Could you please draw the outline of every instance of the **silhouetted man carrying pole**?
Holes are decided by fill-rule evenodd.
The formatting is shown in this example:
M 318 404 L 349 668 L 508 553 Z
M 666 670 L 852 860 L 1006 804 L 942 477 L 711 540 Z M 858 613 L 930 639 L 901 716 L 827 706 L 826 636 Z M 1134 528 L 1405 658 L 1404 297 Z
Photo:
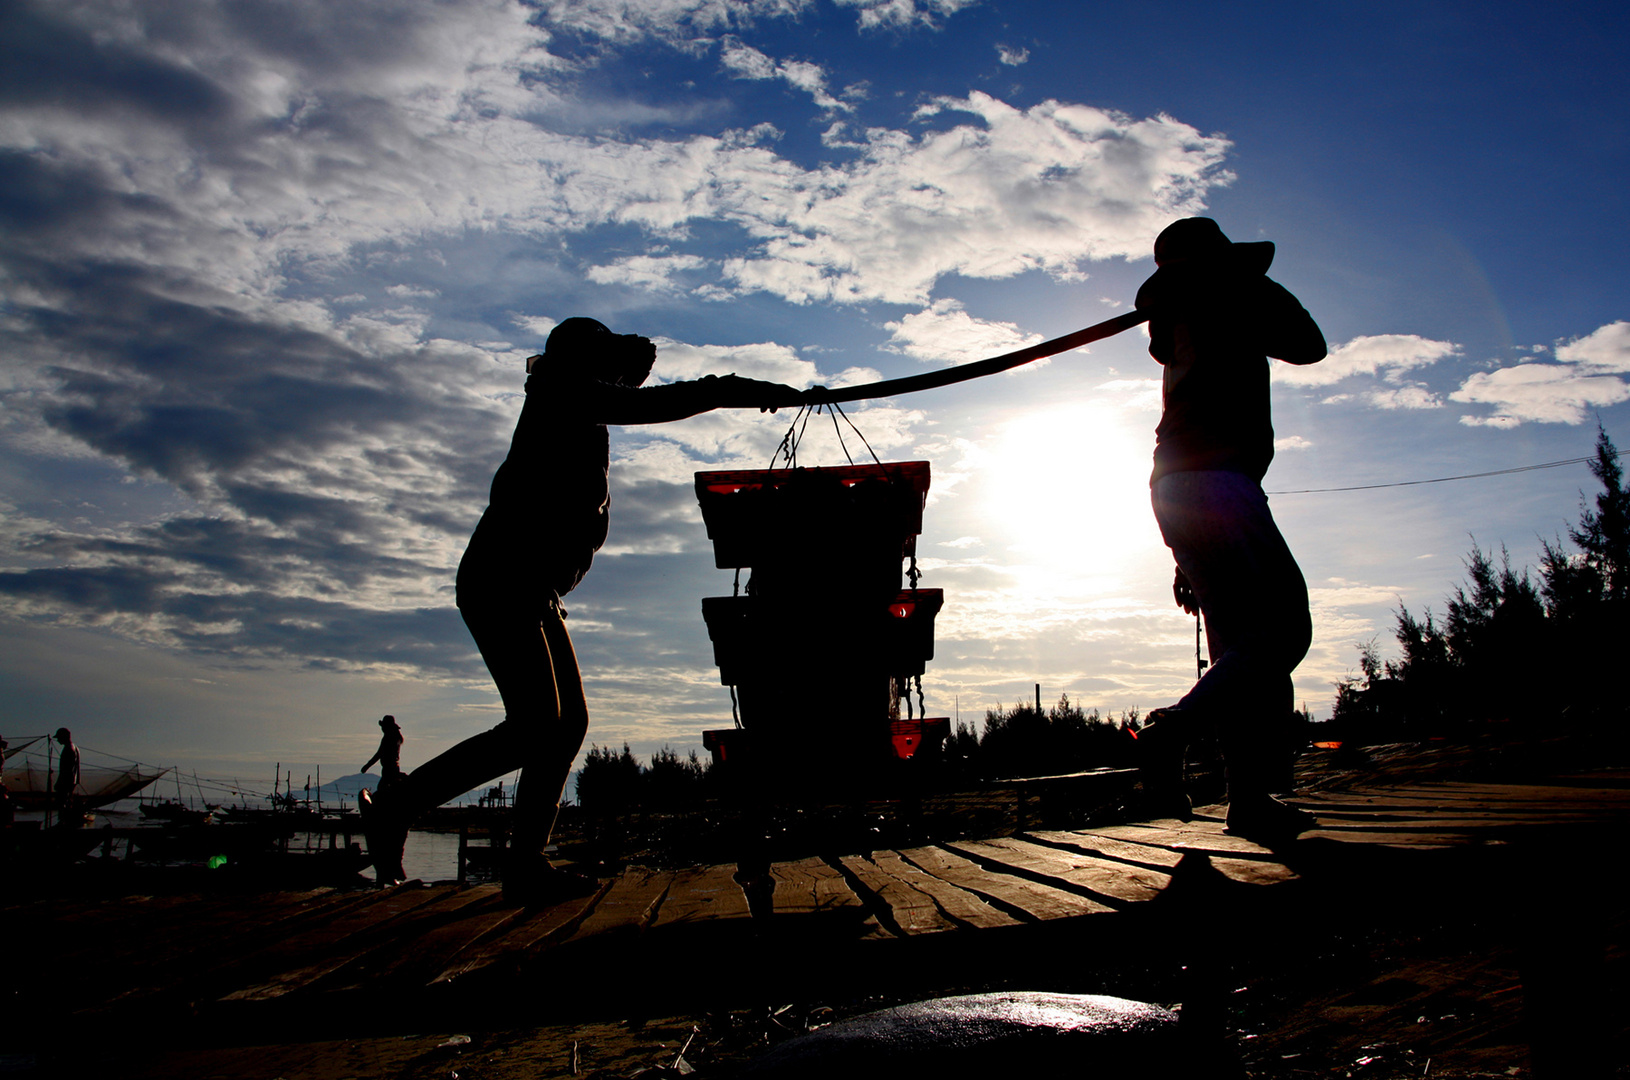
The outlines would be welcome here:
M 1265 276 L 1275 251 L 1271 243 L 1231 243 L 1211 218 L 1188 218 L 1169 225 L 1154 242 L 1157 271 L 1139 289 L 1136 308 L 1149 314 L 1150 352 L 1163 366 L 1163 413 L 1157 429 L 1151 490 L 1154 514 L 1179 569 L 1174 592 L 1181 607 L 1203 613 L 1212 663 L 1193 689 L 1173 707 L 1155 710 L 1138 740 L 1146 800 L 1153 815 L 1189 815 L 1181 784 L 1184 752 L 1190 740 L 1204 730 L 1216 730 L 1224 756 L 1229 790 L 1228 831 L 1262 842 L 1289 839 L 1314 824 L 1312 816 L 1272 798 L 1284 773 L 1285 729 L 1295 704 L 1291 676 L 1312 642 L 1306 583 L 1269 510 L 1261 483 L 1274 452 L 1270 414 L 1268 356 L 1303 365 L 1323 359 L 1328 351 L 1320 329 L 1292 294 Z
M 493 479 L 490 500 L 458 568 L 456 602 L 504 702 L 505 720 L 420 766 L 374 800 L 363 798 L 371 856 L 380 882 L 402 879 L 402 846 L 411 817 L 521 766 L 514 806 L 511 857 L 503 872 L 505 895 L 530 903 L 544 903 L 592 890 L 595 882 L 552 866 L 544 854 L 566 779 L 587 731 L 588 714 L 581 677 L 566 626 L 562 598 L 581 582 L 609 532 L 609 426 L 674 421 L 721 407 L 774 408 L 802 403 L 803 394 L 791 387 L 729 375 L 643 388 L 655 360 L 656 348 L 647 337 L 615 334 L 594 319 L 570 318 L 553 328 L 542 355 L 528 359 L 527 395 L 508 455 Z
M 387 713 L 379 722 L 382 733 L 380 746 L 360 770 L 365 773 L 376 761 L 381 768 L 380 792 L 385 790 L 401 780 L 400 755 L 404 740 L 401 730 L 394 716 Z

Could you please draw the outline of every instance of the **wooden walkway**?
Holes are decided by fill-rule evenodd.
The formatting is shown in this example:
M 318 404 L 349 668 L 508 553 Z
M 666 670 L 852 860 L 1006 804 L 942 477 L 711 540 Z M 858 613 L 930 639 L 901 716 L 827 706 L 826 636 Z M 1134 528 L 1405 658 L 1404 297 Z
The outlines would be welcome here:
M 892 958 L 961 957 L 972 942 L 1013 943 L 1017 928 L 1055 927 L 1113 935 L 1123 916 L 1161 896 L 1183 856 L 1200 853 L 1239 890 L 1265 898 L 1315 872 L 1298 861 L 1297 851 L 1320 851 L 1319 866 L 1351 856 L 1522 845 L 1523 837 L 1622 825 L 1630 818 L 1630 778 L 1615 774 L 1542 785 L 1437 783 L 1324 792 L 1296 800 L 1318 814 L 1321 826 L 1284 855 L 1224 834 L 1220 808 L 1207 808 L 1189 823 L 1162 821 L 1074 831 L 1034 830 L 1007 837 L 776 863 L 772 918 L 753 919 L 731 865 L 660 871 L 631 866 L 588 898 L 545 910 L 524 910 L 504 901 L 496 886 L 411 885 L 384 891 L 323 889 L 251 896 L 124 897 L 101 901 L 39 901 L 3 909 L 12 949 L 11 975 L 41 989 L 57 1017 L 127 1025 L 135 1019 L 276 1017 L 314 1022 L 365 1001 L 444 1008 L 462 987 L 511 993 L 516 986 L 580 981 L 601 966 L 632 958 L 660 978 L 670 960 L 711 968 L 717 983 L 752 979 L 770 963 L 796 968 L 846 957 L 886 965 Z

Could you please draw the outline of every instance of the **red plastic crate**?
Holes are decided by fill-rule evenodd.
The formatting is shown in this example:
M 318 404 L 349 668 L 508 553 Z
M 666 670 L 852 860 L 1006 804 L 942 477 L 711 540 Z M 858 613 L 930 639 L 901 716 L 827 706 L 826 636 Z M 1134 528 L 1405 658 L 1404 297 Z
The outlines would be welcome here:
M 741 745 L 744 740 L 745 732 L 737 728 L 725 729 L 703 730 L 704 748 L 711 751 L 714 765 L 724 765 L 729 759 L 730 749 Z
M 949 734 L 949 717 L 927 717 L 894 721 L 890 722 L 890 736 L 894 756 L 901 761 L 910 759 L 925 748 L 937 748 Z
M 836 664 L 852 668 L 870 666 L 887 675 L 900 676 L 922 675 L 926 662 L 934 657 L 934 619 L 943 606 L 943 589 L 901 590 L 886 603 L 876 603 L 851 610 L 838 625 L 799 623 L 800 610 L 752 596 L 710 597 L 702 599 L 703 612 L 723 685 L 740 684 L 786 667 L 790 657 L 817 666 Z
M 739 470 L 695 473 L 695 489 L 719 568 L 758 567 L 792 548 L 791 559 L 803 558 L 799 542 L 827 552 L 863 545 L 904 554 L 908 542 L 921 532 L 923 509 L 930 483 L 930 466 L 926 460 L 807 469 Z

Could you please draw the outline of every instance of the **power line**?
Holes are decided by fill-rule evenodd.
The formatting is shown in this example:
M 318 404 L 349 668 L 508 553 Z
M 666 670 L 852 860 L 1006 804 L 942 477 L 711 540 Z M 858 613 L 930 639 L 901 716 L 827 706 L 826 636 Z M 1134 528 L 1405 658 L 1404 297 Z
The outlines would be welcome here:
M 1312 489 L 1302 489 L 1266 492 L 1271 495 L 1346 492 L 1431 484 L 1460 480 L 1508 475 L 1597 461 L 1597 454 L 1588 456 L 1492 471 L 1420 480 Z M 1615 451 L 1611 456 L 1618 458 L 1622 452 Z

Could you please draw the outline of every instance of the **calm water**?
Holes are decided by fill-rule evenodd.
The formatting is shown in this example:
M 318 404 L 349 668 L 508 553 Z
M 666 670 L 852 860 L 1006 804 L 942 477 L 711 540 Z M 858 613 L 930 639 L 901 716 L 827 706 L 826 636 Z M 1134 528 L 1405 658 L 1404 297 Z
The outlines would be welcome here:
M 409 832 L 404 852 L 403 867 L 409 879 L 421 879 L 427 882 L 457 879 L 458 834 L 415 831 Z M 371 866 L 362 873 L 371 880 L 375 877 Z
M 425 832 L 414 830 L 409 832 L 404 852 L 403 867 L 410 879 L 417 878 L 428 882 L 456 880 L 457 875 L 458 833 Z M 121 827 L 138 826 L 144 824 L 133 800 L 126 800 L 96 812 L 95 828 L 109 823 Z M 295 832 L 289 840 L 290 852 L 319 850 L 329 845 L 328 833 Z M 18 820 L 39 820 L 43 815 L 37 812 L 17 814 Z M 370 865 L 361 873 L 371 881 L 375 875 Z M 352 838 L 354 842 L 364 843 L 359 832 Z M 115 857 L 122 857 L 123 851 L 115 851 Z M 95 858 L 100 853 L 92 851 Z

